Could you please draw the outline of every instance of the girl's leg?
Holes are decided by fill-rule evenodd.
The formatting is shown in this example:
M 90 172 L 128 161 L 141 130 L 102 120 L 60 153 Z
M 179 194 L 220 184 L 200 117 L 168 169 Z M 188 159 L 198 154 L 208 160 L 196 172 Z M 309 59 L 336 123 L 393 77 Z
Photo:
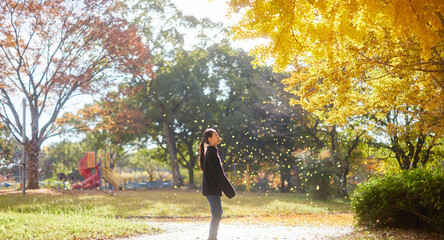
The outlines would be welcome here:
M 222 197 L 218 196 L 209 195 L 207 198 L 209 202 L 212 215 L 211 223 L 210 228 L 209 235 L 209 239 L 217 239 L 218 228 L 219 226 L 220 221 L 222 218 L 223 211 L 221 203 L 221 198 Z

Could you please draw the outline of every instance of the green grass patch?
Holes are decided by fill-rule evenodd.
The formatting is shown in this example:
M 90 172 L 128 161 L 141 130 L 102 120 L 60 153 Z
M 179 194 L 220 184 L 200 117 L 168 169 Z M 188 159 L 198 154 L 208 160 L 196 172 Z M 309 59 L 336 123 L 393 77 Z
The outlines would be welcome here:
M 179 190 L 150 190 L 146 191 L 119 191 L 114 195 L 96 191 L 86 192 L 76 192 L 72 195 L 68 194 L 52 195 L 45 194 L 39 195 L 0 195 L 0 212 L 51 214 L 58 214 L 91 215 L 105 217 L 157 216 L 178 217 L 197 217 L 210 216 L 209 205 L 206 198 L 197 191 Z M 232 199 L 222 198 L 225 216 L 259 216 L 280 214 L 333 213 L 347 213 L 351 211 L 349 202 L 337 200 L 323 201 L 313 200 L 302 194 L 260 193 L 241 193 Z
M 232 199 L 223 198 L 224 215 L 231 216 L 253 216 L 258 217 L 263 216 L 287 214 L 306 214 L 343 213 L 347 213 L 351 212 L 350 206 L 349 202 L 340 200 L 332 200 L 326 201 L 314 200 L 308 197 L 304 194 L 293 194 L 271 193 L 252 193 L 248 194 L 240 194 Z
M 169 189 L 169 190 L 127 191 L 118 191 L 113 194 L 101 191 L 73 191 L 73 193 L 55 194 L 60 192 L 53 191 L 48 194 L 30 193 L 24 196 L 20 194 L 12 194 L 0 195 L 0 239 L 62 239 L 111 238 L 153 233 L 160 230 L 151 227 L 141 221 L 132 221 L 131 217 L 210 217 L 209 205 L 206 198 L 198 191 Z M 240 193 L 233 200 L 223 197 L 224 217 L 239 217 L 243 216 L 256 217 L 290 214 L 303 214 L 346 213 L 350 212 L 350 207 L 348 202 L 334 200 L 325 202 L 313 200 L 301 194 L 261 193 Z
M 130 222 L 129 220 L 101 217 L 80 215 L 76 214 L 48 214 L 26 213 L 0 212 L 0 239 L 87 239 L 110 238 L 131 236 L 137 234 L 151 234 L 160 231 L 147 225 L 148 224 Z

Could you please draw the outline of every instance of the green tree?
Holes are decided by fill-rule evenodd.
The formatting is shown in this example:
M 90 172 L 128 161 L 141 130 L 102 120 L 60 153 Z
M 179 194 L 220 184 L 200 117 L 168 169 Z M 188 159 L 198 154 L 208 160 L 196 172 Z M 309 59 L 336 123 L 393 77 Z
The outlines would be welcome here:
M 205 73 L 206 69 L 202 67 L 204 57 L 198 48 L 205 48 L 211 33 L 217 32 L 221 26 L 206 19 L 198 20 L 193 17 L 184 15 L 169 1 L 164 0 L 154 1 L 141 0 L 132 9 L 138 14 L 134 22 L 139 26 L 152 47 L 153 60 L 157 67 L 155 80 L 150 84 L 145 101 L 150 106 L 145 106 L 146 112 L 145 116 L 149 116 L 153 130 L 148 131 L 158 135 L 150 135 L 157 142 L 161 133 L 166 144 L 170 159 L 171 169 L 173 176 L 173 181 L 176 186 L 183 186 L 183 180 L 179 173 L 177 141 L 177 132 L 180 124 L 176 121 L 184 108 L 183 104 L 192 99 L 199 101 L 198 95 L 189 88 L 196 89 L 197 78 L 205 79 Z M 197 36 L 193 36 L 198 41 L 198 47 L 193 47 L 194 51 L 188 52 L 185 48 L 188 43 L 185 38 L 190 36 L 189 32 L 197 32 Z M 191 185 L 194 181 L 192 172 L 194 168 L 195 157 L 189 157 L 188 163 L 183 157 L 183 161 L 189 169 Z M 197 115 L 195 111 L 190 115 Z M 189 142 L 189 146 L 193 143 Z
M 58 173 L 63 173 L 75 179 L 83 179 L 78 172 L 79 170 L 79 162 L 80 160 L 86 152 L 80 143 L 65 141 L 57 143 L 51 144 L 50 146 L 43 148 L 44 156 L 41 161 L 41 172 L 40 174 L 42 178 L 52 178 L 56 177 Z
M 253 58 L 243 51 L 234 49 L 229 45 L 214 45 L 208 52 L 214 62 L 211 66 L 213 76 L 219 79 L 219 87 L 222 91 L 215 93 L 218 107 L 216 122 L 222 136 L 221 155 L 225 157 L 226 166 L 234 164 L 248 164 L 251 175 L 258 175 L 263 164 L 274 163 L 279 165 L 281 178 L 281 191 L 289 191 L 291 187 L 290 170 L 295 163 L 292 152 L 295 147 L 300 147 L 303 143 L 298 140 L 304 134 L 298 123 L 301 112 L 301 108 L 289 106 L 289 94 L 284 91 L 284 86 L 281 82 L 285 75 L 272 73 L 271 68 L 263 67 L 254 68 L 251 64 Z
M 211 81 L 204 79 L 209 79 L 206 53 L 199 49 L 191 51 L 184 51 L 178 52 L 173 62 L 160 68 L 157 76 L 151 86 L 151 93 L 148 97 L 148 103 L 152 105 L 147 108 L 158 112 L 156 121 L 158 125 L 163 127 L 162 131 L 164 135 L 170 158 L 177 155 L 179 143 L 185 144 L 187 153 L 180 153 L 182 165 L 188 168 L 189 172 L 190 184 L 194 184 L 193 173 L 197 157 L 195 154 L 194 147 L 202 129 L 196 123 L 204 123 L 211 115 L 210 107 L 207 104 L 211 103 L 208 96 L 205 96 L 204 90 Z
M 14 150 L 16 145 L 6 126 L 2 126 L 0 123 L 0 175 L 4 175 L 14 166 L 18 166 L 18 162 L 14 161 L 13 156 Z
M 156 148 L 152 148 L 148 149 L 146 148 L 140 149 L 136 152 L 130 156 L 127 165 L 129 167 L 134 167 L 138 169 L 142 169 L 146 171 L 148 175 L 149 181 L 152 187 L 154 186 L 153 183 L 155 179 L 160 179 L 161 181 L 163 177 L 161 169 L 162 170 L 167 167 L 168 157 L 165 150 L 158 147 Z

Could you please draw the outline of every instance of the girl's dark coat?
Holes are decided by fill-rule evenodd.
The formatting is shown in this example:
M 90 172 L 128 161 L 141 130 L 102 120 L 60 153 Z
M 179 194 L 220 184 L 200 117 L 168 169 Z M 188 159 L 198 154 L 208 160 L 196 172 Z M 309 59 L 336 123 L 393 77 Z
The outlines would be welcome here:
M 202 168 L 203 172 L 202 187 L 202 194 L 205 196 L 211 195 L 222 196 L 222 192 L 229 198 L 233 198 L 236 193 L 234 188 L 228 179 L 224 171 L 217 148 L 213 146 L 208 146 L 205 154 L 203 163 L 201 163 Z

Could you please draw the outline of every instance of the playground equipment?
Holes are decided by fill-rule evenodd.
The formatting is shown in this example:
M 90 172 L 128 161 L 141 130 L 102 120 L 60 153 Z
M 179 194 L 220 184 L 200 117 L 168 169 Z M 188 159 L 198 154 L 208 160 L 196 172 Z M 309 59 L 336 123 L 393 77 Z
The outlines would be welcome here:
M 111 185 L 115 189 L 123 189 L 123 185 L 120 178 L 119 174 L 113 171 L 115 160 L 117 155 L 115 151 L 113 152 L 110 146 L 108 154 L 105 148 L 105 158 L 103 164 L 101 157 L 97 163 L 97 148 L 95 152 L 87 152 L 81 159 L 79 163 L 79 172 L 82 176 L 86 178 L 82 183 L 73 185 L 71 189 L 91 189 L 99 187 L 102 188 L 102 180 L 104 180 L 104 186 L 106 190 L 107 183 Z M 94 168 L 94 174 L 92 171 Z

